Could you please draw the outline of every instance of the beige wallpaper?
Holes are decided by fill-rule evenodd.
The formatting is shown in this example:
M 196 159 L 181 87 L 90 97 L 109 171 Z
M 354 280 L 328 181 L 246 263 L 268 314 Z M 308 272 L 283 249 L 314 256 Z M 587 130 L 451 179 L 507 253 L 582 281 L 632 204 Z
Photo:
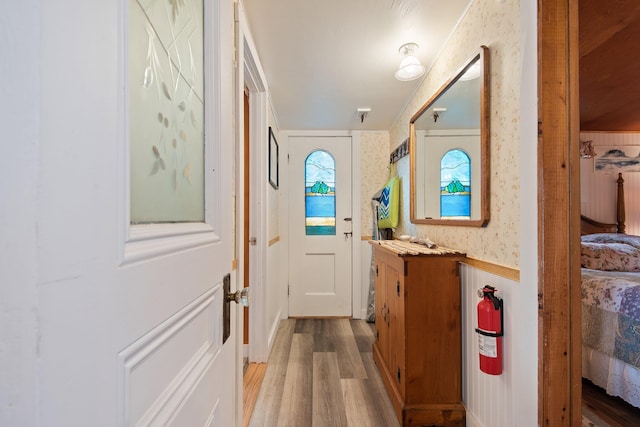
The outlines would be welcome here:
M 401 200 L 401 218 L 396 234 L 407 234 L 430 238 L 439 244 L 464 250 L 471 257 L 512 267 L 519 267 L 519 193 L 520 189 L 519 172 L 519 85 L 521 69 L 520 53 L 519 6 L 516 2 L 504 2 L 476 0 L 465 16 L 405 110 L 390 132 L 390 148 L 395 147 L 408 136 L 410 118 L 430 97 L 464 62 L 475 54 L 481 44 L 489 47 L 491 85 L 491 118 L 490 159 L 491 167 L 490 222 L 486 228 L 445 226 L 414 225 L 409 222 L 409 158 L 402 158 L 397 164 L 399 174 L 403 180 L 403 196 Z
M 389 177 L 389 153 L 392 148 L 389 143 L 389 132 L 385 131 L 367 131 L 361 133 L 360 142 L 360 149 L 361 163 L 360 167 L 361 179 L 361 228 L 362 236 L 368 237 L 372 236 L 373 218 L 371 199 L 374 194 L 386 183 Z

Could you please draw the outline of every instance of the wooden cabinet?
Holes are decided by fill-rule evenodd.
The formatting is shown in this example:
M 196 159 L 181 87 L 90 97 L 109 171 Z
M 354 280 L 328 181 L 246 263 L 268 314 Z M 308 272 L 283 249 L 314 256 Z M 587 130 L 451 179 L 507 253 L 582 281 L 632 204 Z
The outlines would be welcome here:
M 373 241 L 376 274 L 375 285 L 376 339 L 373 350 L 374 358 L 402 426 L 465 426 L 465 410 L 462 404 L 461 353 L 461 313 L 459 263 L 465 257 L 460 252 L 446 249 L 430 250 L 422 246 L 396 241 Z

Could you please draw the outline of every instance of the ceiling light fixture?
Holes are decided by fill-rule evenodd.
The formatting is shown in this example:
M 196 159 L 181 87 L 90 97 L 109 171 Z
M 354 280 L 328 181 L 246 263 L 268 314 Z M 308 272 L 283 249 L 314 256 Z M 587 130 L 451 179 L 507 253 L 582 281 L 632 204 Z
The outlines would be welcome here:
M 425 72 L 425 67 L 422 65 L 417 57 L 413 55 L 413 51 L 419 47 L 416 43 L 411 42 L 402 45 L 399 49 L 399 51 L 404 57 L 401 61 L 398 69 L 395 74 L 395 78 L 400 81 L 409 81 L 414 80 L 422 76 Z

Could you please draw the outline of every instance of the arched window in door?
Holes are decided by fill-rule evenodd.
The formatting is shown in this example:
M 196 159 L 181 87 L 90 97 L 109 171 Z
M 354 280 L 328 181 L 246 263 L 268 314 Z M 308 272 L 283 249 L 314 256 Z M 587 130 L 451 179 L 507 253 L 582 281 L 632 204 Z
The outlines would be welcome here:
M 441 160 L 440 174 L 441 178 L 440 216 L 443 218 L 449 218 L 466 219 L 470 218 L 471 200 L 471 163 L 469 155 L 461 149 L 454 149 L 445 153 Z
M 336 235 L 336 212 L 335 193 L 336 189 L 335 166 L 335 159 L 328 152 L 321 150 L 316 150 L 307 156 L 305 163 L 305 217 L 306 235 Z

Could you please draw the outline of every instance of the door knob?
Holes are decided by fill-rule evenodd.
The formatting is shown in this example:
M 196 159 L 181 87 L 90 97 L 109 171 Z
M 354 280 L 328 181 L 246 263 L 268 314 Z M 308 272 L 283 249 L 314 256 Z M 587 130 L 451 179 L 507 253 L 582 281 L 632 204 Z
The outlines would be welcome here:
M 225 296 L 226 302 L 230 302 L 232 301 L 245 307 L 249 307 L 249 289 L 250 288 L 246 287 L 241 290 L 232 293 L 228 291 Z
M 234 292 L 230 292 L 231 282 L 231 274 L 224 275 L 223 281 L 222 298 L 221 297 L 223 307 L 222 312 L 223 331 L 222 342 L 224 344 L 230 336 L 231 328 L 231 310 L 230 303 L 233 301 L 245 307 L 249 306 L 249 288 L 245 288 L 239 291 Z

